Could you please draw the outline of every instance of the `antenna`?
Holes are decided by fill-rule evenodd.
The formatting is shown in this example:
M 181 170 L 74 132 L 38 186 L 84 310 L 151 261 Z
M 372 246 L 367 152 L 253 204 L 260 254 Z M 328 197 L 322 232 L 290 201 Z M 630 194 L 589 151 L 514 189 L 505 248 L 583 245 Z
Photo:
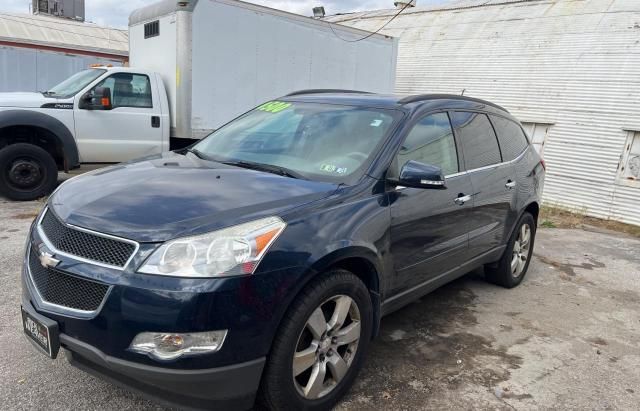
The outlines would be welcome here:
M 466 90 L 466 88 L 464 88 L 461 93 L 461 97 L 462 95 L 463 97 Z

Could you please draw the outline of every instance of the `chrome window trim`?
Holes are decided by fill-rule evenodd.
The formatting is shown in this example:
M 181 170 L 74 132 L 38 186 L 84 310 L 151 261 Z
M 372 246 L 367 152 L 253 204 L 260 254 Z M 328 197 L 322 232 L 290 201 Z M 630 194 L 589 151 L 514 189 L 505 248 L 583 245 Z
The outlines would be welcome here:
M 69 228 L 104 238 L 127 243 L 134 245 L 135 248 L 128 260 L 125 262 L 124 266 L 117 266 L 85 258 L 62 251 L 53 246 L 45 234 L 41 227 L 42 221 L 47 213 L 49 212 L 49 208 L 45 207 L 36 225 L 37 231 L 41 239 L 49 249 L 58 255 L 62 256 L 81 262 L 121 271 L 125 270 L 132 260 L 137 254 L 139 250 L 139 243 L 131 240 L 98 232 L 73 225 L 64 222 L 54 215 L 54 218 L 57 218 L 60 223 Z
M 96 310 L 90 311 L 76 309 L 48 302 L 43 298 L 38 289 L 32 276 L 30 266 L 32 245 L 30 240 L 27 250 L 26 265 L 26 270 L 28 275 L 28 279 L 27 283 L 32 295 L 35 299 L 38 307 L 44 311 L 55 314 L 69 315 L 76 318 L 89 319 L 94 318 L 103 308 L 114 285 L 105 284 L 108 288 L 100 304 Z M 92 282 L 97 282 L 91 279 L 74 276 Z M 64 275 L 75 276 L 73 275 L 62 272 Z
M 522 159 L 532 145 L 528 145 L 526 149 L 515 158 L 512 160 L 505 162 L 498 163 L 473 169 L 447 175 L 444 177 L 446 183 L 446 179 L 453 178 L 477 172 L 491 169 L 514 163 Z M 396 191 L 405 190 L 408 187 L 400 186 L 396 186 Z
M 460 175 L 469 174 L 490 169 L 495 168 L 514 163 L 522 159 L 528 150 L 532 145 L 528 145 L 517 157 L 509 161 L 493 164 L 457 173 L 445 176 L 445 178 L 455 177 Z

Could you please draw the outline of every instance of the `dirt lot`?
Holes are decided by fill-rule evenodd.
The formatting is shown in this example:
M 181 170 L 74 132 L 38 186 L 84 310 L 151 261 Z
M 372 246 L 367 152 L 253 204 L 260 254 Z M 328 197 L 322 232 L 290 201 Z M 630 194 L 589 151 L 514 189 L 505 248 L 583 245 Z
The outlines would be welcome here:
M 622 234 L 571 229 L 546 228 L 539 230 L 534 260 L 523 284 L 515 290 L 506 290 L 484 283 L 481 271 L 472 273 L 384 319 L 380 336 L 373 344 L 366 366 L 352 391 L 338 409 L 343 410 L 391 409 L 398 410 L 431 409 L 637 409 L 640 400 L 640 240 Z M 33 215 L 42 204 L 36 203 L 11 203 L 0 199 L 0 344 L 0 399 L 3 409 L 146 409 L 159 408 L 153 403 L 87 375 L 69 366 L 62 357 L 53 362 L 35 352 L 22 335 L 19 318 L 20 286 L 19 276 L 24 242 Z

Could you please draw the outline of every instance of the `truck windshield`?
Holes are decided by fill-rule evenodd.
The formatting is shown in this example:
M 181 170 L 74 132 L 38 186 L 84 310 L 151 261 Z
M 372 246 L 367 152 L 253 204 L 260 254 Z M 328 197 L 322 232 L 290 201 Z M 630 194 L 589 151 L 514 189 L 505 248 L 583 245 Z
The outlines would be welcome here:
M 77 73 L 60 83 L 48 91 L 43 93 L 46 97 L 67 98 L 75 95 L 86 86 L 106 72 L 104 69 L 89 69 Z
M 192 151 L 208 159 L 238 166 L 276 172 L 286 176 L 339 183 L 347 183 L 361 176 L 364 169 L 371 161 L 376 150 L 383 142 L 402 115 L 400 111 L 363 107 L 310 103 L 274 101 L 264 104 L 222 127 L 194 146 Z

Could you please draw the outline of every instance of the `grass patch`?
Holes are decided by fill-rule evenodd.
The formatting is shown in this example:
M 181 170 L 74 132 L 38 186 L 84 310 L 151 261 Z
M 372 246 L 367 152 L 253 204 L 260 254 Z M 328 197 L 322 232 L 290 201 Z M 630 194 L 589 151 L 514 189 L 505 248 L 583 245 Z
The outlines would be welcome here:
M 586 214 L 586 210 L 582 209 L 567 209 L 565 208 L 545 205 L 541 208 L 539 217 L 540 227 L 549 228 L 582 228 L 585 226 L 592 226 L 600 228 L 628 234 L 640 238 L 640 226 L 631 225 L 612 220 L 606 220 L 588 216 Z
M 540 223 L 541 228 L 542 227 L 547 228 L 557 228 L 556 224 L 553 221 L 549 220 L 545 220 Z

